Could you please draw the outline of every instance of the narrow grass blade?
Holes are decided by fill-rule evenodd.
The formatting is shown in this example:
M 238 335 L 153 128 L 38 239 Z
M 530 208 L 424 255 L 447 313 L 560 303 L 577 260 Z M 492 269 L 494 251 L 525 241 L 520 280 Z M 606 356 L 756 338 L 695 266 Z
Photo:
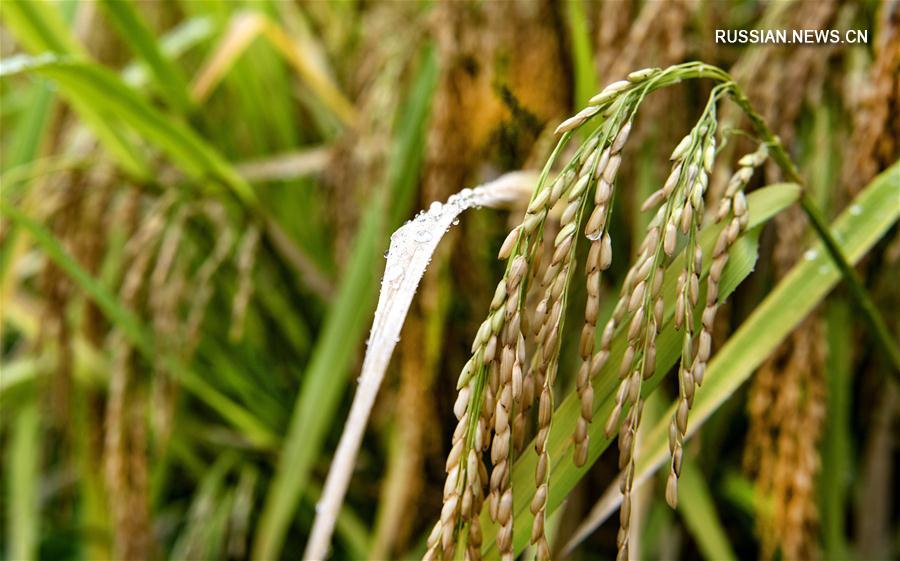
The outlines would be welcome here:
M 100 4 L 109 18 L 118 30 L 123 41 L 140 57 L 155 76 L 157 85 L 171 107 L 180 113 L 186 113 L 190 110 L 191 102 L 187 92 L 187 82 L 180 70 L 162 51 L 159 43 L 136 10 L 130 0 L 102 0 Z
M 153 356 L 152 340 L 143 329 L 136 316 L 120 305 L 114 295 L 98 282 L 82 267 L 72 257 L 53 236 L 51 232 L 17 208 L 4 202 L 0 207 L 0 211 L 29 233 L 50 259 L 70 277 L 126 335 L 139 349 Z
M 257 208 L 257 202 L 251 187 L 220 154 L 191 129 L 182 124 L 167 117 L 123 83 L 120 78 L 102 66 L 68 58 L 36 57 L 29 59 L 18 59 L 3 66 L 0 76 L 15 74 L 27 71 L 36 73 L 56 81 L 61 86 L 63 93 L 79 107 L 86 104 L 103 108 L 105 115 L 114 117 L 127 124 L 168 154 L 177 165 L 189 175 L 199 178 L 215 177 L 232 190 L 241 201 L 252 208 Z
M 12 148 L 10 157 L 4 159 L 0 183 L 3 187 L 3 196 L 11 199 L 17 196 L 21 188 L 26 184 L 26 180 L 14 181 L 6 181 L 9 170 L 31 171 L 40 166 L 36 161 L 39 154 L 40 144 L 46 131 L 54 96 L 49 84 L 40 83 L 31 85 L 29 94 L 32 100 L 29 109 L 15 128 L 10 140 Z M 11 228 L 5 234 L 0 252 L 0 306 L 8 299 L 13 288 L 8 273 L 24 247 L 15 228 Z
M 591 51 L 591 36 L 584 7 L 583 0 L 570 0 L 565 3 L 573 65 L 575 86 L 575 92 L 574 107 L 584 107 L 597 90 L 593 55 Z
M 16 0 L 0 2 L 0 11 L 4 18 L 4 24 L 32 54 L 54 54 L 71 56 L 77 59 L 86 59 L 88 53 L 70 32 L 59 10 L 51 3 Z M 99 109 L 87 98 L 72 97 L 70 101 L 75 109 L 116 159 L 125 171 L 137 177 L 145 178 L 150 176 L 150 167 L 145 158 L 119 128 L 107 121 Z M 0 62 L 0 66 L 7 66 L 14 59 L 22 60 L 22 57 L 13 57 Z
M 329 422 L 347 385 L 346 375 L 353 352 L 363 335 L 376 295 L 376 272 L 386 226 L 392 229 L 409 208 L 418 176 L 431 95 L 437 78 L 437 61 L 433 50 L 429 47 L 398 125 L 393 156 L 388 168 L 386 186 L 388 192 L 380 191 L 365 213 L 348 265 L 307 367 L 275 474 L 262 511 L 253 550 L 253 558 L 273 559 L 278 557 L 291 518 L 314 463 L 319 457 Z
M 58 8 L 58 4 L 47 2 L 37 2 L 26 0 L 4 0 L 0 5 L 0 12 L 3 16 L 5 26 L 13 32 L 26 49 L 34 53 L 49 51 L 60 54 L 67 54 L 82 57 L 87 57 L 86 51 L 71 32 Z
M 492 182 L 452 197 L 445 204 L 435 203 L 425 212 L 398 229 L 392 236 L 379 299 L 355 398 L 327 479 L 318 512 L 304 556 L 305 559 L 321 559 L 326 556 L 332 533 L 352 472 L 358 450 L 373 406 L 417 288 L 440 240 L 461 213 L 473 207 L 494 206 L 516 200 L 527 201 L 533 187 L 537 182 L 537 174 L 517 171 Z
M 217 545 L 211 538 L 220 531 L 224 521 L 221 517 L 228 514 L 228 508 L 223 504 L 227 495 L 224 493 L 225 479 L 235 466 L 237 459 L 233 453 L 227 452 L 220 455 L 214 464 L 206 473 L 193 497 L 184 527 L 172 548 L 171 559 L 211 559 L 220 557 L 211 555 L 213 549 L 217 549 Z
M 38 157 L 39 144 L 43 136 L 49 118 L 50 110 L 54 97 L 51 89 L 47 83 L 32 84 L 28 96 L 31 100 L 28 109 L 14 130 L 10 139 L 12 149 L 10 156 L 3 161 L 3 172 L 18 166 L 30 164 Z M 8 190 L 3 196 L 10 196 Z M 4 185 L 7 190 L 12 185 Z
M 342 120 L 345 125 L 349 125 L 356 121 L 356 111 L 352 104 L 337 87 L 329 77 L 322 73 L 314 63 L 308 59 L 304 52 L 282 28 L 267 19 L 267 24 L 264 29 L 264 33 L 272 45 L 279 50 L 312 91 Z
M 169 59 L 176 59 L 190 49 L 208 38 L 213 34 L 214 28 L 210 18 L 204 17 L 194 17 L 182 22 L 159 38 L 158 47 L 162 54 Z M 128 65 L 122 72 L 123 79 L 132 87 L 140 87 L 147 83 L 149 76 L 145 66 L 136 61 Z
M 849 545 L 846 538 L 845 517 L 849 488 L 853 470 L 852 459 L 856 457 L 852 452 L 851 415 L 853 394 L 852 379 L 852 359 L 849 346 L 845 343 L 853 339 L 851 309 L 845 299 L 839 298 L 831 301 L 826 314 L 826 323 L 828 344 L 827 379 L 825 431 L 822 446 L 821 503 L 823 538 L 826 559 L 847 559 L 849 554 Z
M 25 404 L 14 417 L 11 447 L 6 457 L 7 465 L 4 478 L 7 484 L 7 559 L 26 560 L 38 559 L 39 518 L 38 499 L 39 456 L 41 439 L 40 432 L 40 416 L 36 404 L 32 402 Z M 12 405 L 6 404 L 4 410 Z
M 715 508 L 710 491 L 696 463 L 692 459 L 684 458 L 682 475 L 679 479 L 679 511 L 689 531 L 693 537 L 705 559 L 709 561 L 727 561 L 736 560 L 737 556 L 729 542 Z

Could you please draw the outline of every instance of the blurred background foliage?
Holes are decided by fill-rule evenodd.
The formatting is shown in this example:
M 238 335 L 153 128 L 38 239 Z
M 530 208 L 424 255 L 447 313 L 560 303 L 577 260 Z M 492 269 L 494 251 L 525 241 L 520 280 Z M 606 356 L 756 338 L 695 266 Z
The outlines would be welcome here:
M 320 490 L 353 393 L 390 233 L 422 207 L 509 170 L 540 167 L 552 148 L 554 127 L 602 86 L 636 69 L 698 59 L 730 70 L 800 163 L 817 201 L 833 216 L 877 174 L 897 160 L 900 137 L 900 11 L 897 2 L 646 0 L 481 2 L 206 0 L 40 2 L 5 0 L 0 4 L 2 50 L 0 172 L 4 210 L 0 233 L 2 514 L 2 559 L 270 559 L 299 557 L 308 535 Z M 643 500 L 641 555 L 647 558 L 895 558 L 899 533 L 895 486 L 898 397 L 885 365 L 839 289 L 772 354 L 747 387 L 736 392 L 690 444 L 684 489 L 699 507 L 671 512 L 656 491 Z M 468 217 L 444 239 L 419 290 L 375 412 L 336 531 L 335 559 L 386 559 L 421 555 L 425 532 L 439 513 L 456 377 L 503 268 L 494 254 L 516 213 L 484 210 Z M 655 93 L 640 115 L 622 175 L 629 188 L 612 221 L 617 254 L 610 279 L 618 282 L 647 219 L 636 208 L 666 177 L 666 156 L 703 108 L 707 83 Z M 812 237 L 799 210 L 791 208 L 763 230 L 757 267 L 720 315 L 716 348 L 799 258 Z M 869 29 L 868 45 L 716 45 L 716 28 Z M 864 260 L 860 274 L 898 333 L 900 242 L 895 226 Z M 614 457 L 607 453 L 578 485 L 553 523 L 556 547 L 562 546 L 617 472 Z M 615 525 L 604 525 L 570 554 L 578 560 L 615 557 Z M 571 389 L 578 355 L 574 339 L 564 344 L 560 385 Z M 736 137 L 720 161 L 728 169 L 749 144 Z M 758 185 L 781 180 L 774 167 Z M 736 110 L 722 119 L 737 125 Z

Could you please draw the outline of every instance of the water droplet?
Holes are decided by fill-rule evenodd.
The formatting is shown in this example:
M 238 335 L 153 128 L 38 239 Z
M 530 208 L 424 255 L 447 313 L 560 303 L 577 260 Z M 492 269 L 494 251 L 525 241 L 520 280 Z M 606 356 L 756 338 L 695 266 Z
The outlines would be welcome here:
M 320 512 L 320 511 L 322 507 L 321 502 L 316 502 L 315 506 L 315 510 L 317 513 Z
M 414 238 L 416 242 L 421 243 L 426 243 L 431 241 L 432 237 L 431 233 L 425 229 L 419 229 L 416 233 Z
M 396 263 L 393 263 L 386 269 L 384 274 L 383 281 L 386 282 L 392 282 L 399 279 L 403 276 L 403 267 Z
M 811 250 L 807 250 L 804 254 L 804 258 L 807 260 L 811 261 L 817 258 L 818 254 L 816 250 L 815 250 L 809 249 Z
M 454 218 L 452 222 L 452 225 L 458 225 L 460 221 L 459 222 L 459 218 Z
M 590 234 L 586 235 L 587 239 L 592 241 L 596 241 L 600 240 L 602 236 L 602 232 L 598 229 L 597 231 Z
M 850 214 L 854 216 L 858 216 L 862 214 L 863 210 L 861 206 L 859 204 L 855 204 L 850 207 Z
M 429 213 L 436 213 L 440 212 L 442 208 L 442 204 L 440 202 L 436 201 L 430 204 L 429 210 L 428 208 Z

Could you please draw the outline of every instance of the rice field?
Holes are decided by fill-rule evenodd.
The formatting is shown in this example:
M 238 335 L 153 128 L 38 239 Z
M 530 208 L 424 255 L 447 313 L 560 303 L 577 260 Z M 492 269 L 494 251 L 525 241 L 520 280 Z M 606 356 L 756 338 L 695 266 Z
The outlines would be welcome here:
M 635 559 L 888 560 L 900 553 L 896 473 L 900 366 L 900 4 L 895 0 L 665 0 L 331 0 L 4 0 L 0 5 L 0 540 L 0 560 L 438 559 Z

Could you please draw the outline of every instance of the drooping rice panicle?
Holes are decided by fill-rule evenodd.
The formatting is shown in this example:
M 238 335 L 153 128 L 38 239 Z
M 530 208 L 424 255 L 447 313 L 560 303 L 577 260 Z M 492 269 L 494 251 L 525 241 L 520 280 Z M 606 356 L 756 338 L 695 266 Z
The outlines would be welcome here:
M 642 409 L 641 383 L 656 371 L 656 339 L 664 319 L 664 302 L 662 296 L 663 272 L 666 261 L 674 255 L 677 244 L 677 233 L 680 228 L 688 237 L 687 273 L 683 272 L 681 285 L 689 287 L 688 292 L 692 302 L 699 297 L 699 277 L 700 257 L 696 243 L 700 218 L 704 212 L 703 197 L 708 181 L 706 174 L 715 154 L 715 109 L 718 98 L 728 90 L 717 86 L 713 91 L 706 109 L 692 132 L 681 141 L 672 153 L 673 169 L 662 188 L 652 194 L 641 207 L 645 211 L 660 205 L 648 228 L 648 232 L 640 247 L 638 258 L 626 277 L 621 298 L 605 331 L 602 346 L 622 322 L 628 321 L 627 337 L 628 345 L 619 368 L 620 382 L 615 405 L 605 427 L 607 435 L 613 434 L 623 411 L 629 410 L 619 430 L 619 467 L 625 471 L 622 483 L 623 500 L 620 512 L 620 529 L 617 537 L 618 559 L 627 559 L 629 554 L 629 532 L 635 459 L 634 446 Z
M 594 174 L 597 180 L 594 198 L 594 206 L 584 230 L 585 235 L 591 242 L 585 268 L 587 295 L 584 324 L 579 345 L 579 351 L 582 361 L 576 380 L 577 391 L 581 402 L 581 415 L 577 422 L 574 437 L 574 463 L 578 466 L 583 466 L 587 459 L 589 440 L 587 428 L 593 417 L 593 387 L 591 382 L 605 361 L 602 354 L 593 352 L 597 319 L 599 312 L 600 273 L 608 268 L 612 261 L 612 242 L 606 227 L 611 210 L 615 178 L 621 161 L 621 151 L 632 127 L 630 120 L 618 132 L 612 144 L 602 151 Z
M 716 105 L 721 98 L 734 93 L 734 84 L 724 80 L 714 88 L 699 122 L 674 150 L 672 171 L 664 185 L 644 202 L 642 210 L 657 209 L 624 280 L 620 296 L 595 348 L 596 329 L 600 305 L 600 273 L 611 265 L 612 241 L 606 227 L 610 216 L 616 176 L 637 107 L 650 91 L 678 82 L 680 73 L 699 76 L 716 70 L 702 65 L 686 65 L 661 71 L 653 69 L 634 73 L 628 80 L 614 84 L 556 130 L 564 135 L 546 166 L 520 226 L 514 227 L 502 244 L 498 257 L 508 261 L 506 272 L 495 293 L 489 314 L 477 332 L 470 357 L 460 376 L 455 412 L 459 421 L 446 465 L 447 475 L 442 513 L 429 538 L 426 559 L 451 558 L 460 546 L 466 559 L 479 559 L 483 536 L 479 516 L 484 499 L 488 499 L 490 518 L 497 523 L 496 548 L 502 560 L 514 559 L 512 461 L 524 443 L 532 401 L 537 400 L 535 491 L 530 506 L 533 517 L 530 540 L 539 560 L 550 559 L 550 547 L 544 531 L 551 461 L 547 447 L 554 408 L 553 397 L 569 283 L 575 268 L 576 233 L 582 229 L 589 243 L 585 268 L 587 299 L 578 348 L 581 361 L 575 384 L 581 410 L 573 434 L 573 464 L 586 465 L 589 453 L 589 425 L 593 416 L 593 379 L 608 361 L 614 337 L 622 331 L 628 346 L 617 368 L 620 380 L 613 409 L 604 427 L 608 437 L 618 431 L 623 498 L 617 542 L 619 559 L 628 559 L 632 492 L 635 466 L 635 439 L 642 411 L 641 383 L 656 372 L 656 341 L 664 321 L 663 272 L 681 246 L 687 256 L 677 284 L 674 324 L 683 331 L 682 362 L 679 367 L 679 403 L 670 434 L 672 454 L 668 499 L 676 495 L 688 411 L 710 355 L 710 326 L 717 308 L 718 286 L 729 249 L 747 223 L 747 209 L 742 190 L 752 171 L 739 171 L 723 200 L 721 213 L 732 216 L 712 251 L 711 271 L 699 334 L 695 334 L 694 308 L 699 302 L 703 256 L 699 244 L 709 172 L 716 156 Z M 599 117 L 599 124 L 550 183 L 546 177 L 563 147 L 587 123 Z M 552 242 L 546 245 L 544 227 L 551 208 L 558 207 L 559 227 Z M 540 293 L 532 315 L 524 314 L 525 296 Z M 765 158 L 763 149 L 751 159 L 758 165 Z M 527 338 L 534 339 L 530 358 L 526 354 Z M 490 471 L 481 455 L 490 450 Z M 538 279 L 538 291 L 529 290 L 532 279 Z
M 599 370 L 600 356 L 593 357 L 593 339 L 599 307 L 599 272 L 608 267 L 611 260 L 611 241 L 605 227 L 612 198 L 612 186 L 621 161 L 620 153 L 631 129 L 631 118 L 640 94 L 639 90 L 635 96 L 625 96 L 610 109 L 611 113 L 599 136 L 591 138 L 585 145 L 586 149 L 577 163 L 578 172 L 572 178 L 576 184 L 569 193 L 567 205 L 561 216 L 561 229 L 554 243 L 553 256 L 544 277 L 544 297 L 538 305 L 536 317 L 538 352 L 534 359 L 542 382 L 535 449 L 538 456 L 535 474 L 536 492 L 530 507 L 533 515 L 531 542 L 536 548 L 537 559 L 550 559 L 550 550 L 544 531 L 546 503 L 549 492 L 550 459 L 546 448 L 553 408 L 553 385 L 555 381 L 559 343 L 569 277 L 574 264 L 574 234 L 588 208 L 593 210 L 584 231 L 591 244 L 585 273 L 588 280 L 588 299 L 585 324 L 582 329 L 580 349 L 584 363 L 577 382 L 582 409 L 573 438 L 576 465 L 584 465 L 588 449 L 587 426 L 592 416 L 593 404 L 592 376 Z M 593 191 L 595 205 L 591 208 L 588 202 Z

